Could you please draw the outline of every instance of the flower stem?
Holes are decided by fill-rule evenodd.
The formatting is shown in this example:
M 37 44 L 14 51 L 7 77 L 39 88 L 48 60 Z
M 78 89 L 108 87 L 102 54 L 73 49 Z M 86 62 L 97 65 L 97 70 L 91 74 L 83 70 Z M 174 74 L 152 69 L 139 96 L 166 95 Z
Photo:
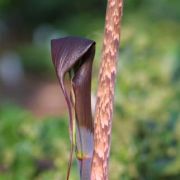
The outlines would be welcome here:
M 111 135 L 112 119 L 113 112 L 114 94 L 115 79 L 116 75 L 117 63 L 117 58 L 119 46 L 120 34 L 120 25 L 122 14 L 123 4 L 123 0 L 108 0 L 106 15 L 105 29 L 103 47 L 101 63 L 99 75 L 99 80 L 97 96 L 96 109 L 94 124 L 94 150 L 92 166 L 91 171 L 91 180 L 108 180 L 108 162 L 110 150 Z

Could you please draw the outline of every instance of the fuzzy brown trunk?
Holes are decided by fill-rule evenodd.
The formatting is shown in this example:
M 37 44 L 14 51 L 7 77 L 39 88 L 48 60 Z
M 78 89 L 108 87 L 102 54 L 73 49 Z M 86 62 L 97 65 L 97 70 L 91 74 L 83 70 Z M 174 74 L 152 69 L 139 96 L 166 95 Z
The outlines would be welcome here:
M 115 81 L 117 65 L 117 58 L 119 46 L 120 34 L 120 25 L 122 14 L 123 4 L 123 0 L 108 0 L 106 15 L 105 30 L 104 38 L 102 55 L 101 64 L 99 75 L 99 82 L 97 95 L 96 110 L 94 124 L 94 150 L 92 166 L 91 173 L 91 180 L 108 180 L 108 162 L 110 150 L 111 135 L 112 119 L 113 112 L 114 92 Z

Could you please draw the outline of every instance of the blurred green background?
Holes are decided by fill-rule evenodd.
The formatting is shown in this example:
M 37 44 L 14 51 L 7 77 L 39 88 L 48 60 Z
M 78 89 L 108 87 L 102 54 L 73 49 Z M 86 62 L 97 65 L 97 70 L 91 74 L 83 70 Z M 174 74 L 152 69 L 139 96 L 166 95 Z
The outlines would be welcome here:
M 69 153 L 68 118 L 65 103 L 58 84 L 51 61 L 50 50 L 50 39 L 72 35 L 82 36 L 93 39 L 97 42 L 97 47 L 93 70 L 92 95 L 95 100 L 99 63 L 102 44 L 106 1 L 102 0 L 81 0 L 77 1 L 69 0 L 38 0 L 0 0 L 0 180 L 50 180 L 65 180 Z M 180 0 L 125 0 L 122 27 L 119 63 L 118 64 L 118 76 L 116 82 L 115 107 L 112 134 L 112 143 L 110 163 L 110 180 L 180 180 L 180 32 Z M 71 175 L 72 180 L 79 179 L 75 160 L 74 159 Z

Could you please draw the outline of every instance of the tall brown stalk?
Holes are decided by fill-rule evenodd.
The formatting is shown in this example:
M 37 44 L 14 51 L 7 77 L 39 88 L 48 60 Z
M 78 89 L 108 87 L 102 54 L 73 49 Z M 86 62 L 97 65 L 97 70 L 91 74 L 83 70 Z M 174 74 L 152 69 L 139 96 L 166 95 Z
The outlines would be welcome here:
M 122 14 L 123 4 L 123 0 L 108 0 L 106 15 L 105 30 L 104 38 L 102 55 L 100 71 L 99 76 L 99 82 L 97 96 L 96 109 L 94 125 L 94 150 L 92 166 L 91 173 L 91 180 L 108 180 L 108 162 L 110 150 L 111 135 L 112 119 L 113 112 L 114 94 L 115 79 L 116 75 L 117 63 L 117 58 L 119 46 L 120 34 L 120 25 Z

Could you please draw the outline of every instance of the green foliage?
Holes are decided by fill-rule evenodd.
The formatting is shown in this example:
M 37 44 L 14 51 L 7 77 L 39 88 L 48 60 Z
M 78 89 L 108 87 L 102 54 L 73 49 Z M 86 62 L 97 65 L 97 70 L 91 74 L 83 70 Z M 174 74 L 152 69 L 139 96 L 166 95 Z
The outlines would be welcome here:
M 172 24 L 169 22 L 160 22 L 153 24 L 143 22 L 142 18 L 139 23 L 133 22 L 133 18 L 124 23 L 122 35 L 122 47 L 120 51 L 119 73 L 118 73 L 116 90 L 115 105 L 116 114 L 113 123 L 112 147 L 110 165 L 110 177 L 115 180 L 118 179 L 143 179 L 147 180 L 166 179 L 180 179 L 180 151 L 179 147 L 180 137 L 179 131 L 180 123 L 180 114 L 179 110 L 180 104 L 179 91 L 180 87 L 179 74 L 177 69 L 179 69 L 179 42 L 175 41 L 180 37 L 177 30 L 180 27 L 176 24 Z M 164 31 L 159 27 L 170 27 L 172 28 Z
M 20 46 L 18 49 L 18 51 L 22 59 L 22 63 L 24 68 L 26 72 L 34 74 L 32 73 L 35 73 L 40 75 L 44 75 L 52 73 L 53 66 L 50 60 L 50 55 L 49 50 L 46 46 L 28 45 L 23 45 L 25 46 Z
M 69 152 L 69 147 L 68 143 L 69 138 L 68 131 L 68 125 L 66 119 L 52 118 L 48 118 L 43 120 L 38 120 L 34 118 L 28 113 L 15 106 L 6 106 L 0 109 L 0 179 L 14 180 L 35 179 L 48 179 L 48 177 L 55 177 L 52 179 L 65 179 Z M 74 175 L 75 178 L 78 175 Z M 73 166 L 74 169 L 75 162 Z M 73 169 L 74 173 L 76 171 Z

